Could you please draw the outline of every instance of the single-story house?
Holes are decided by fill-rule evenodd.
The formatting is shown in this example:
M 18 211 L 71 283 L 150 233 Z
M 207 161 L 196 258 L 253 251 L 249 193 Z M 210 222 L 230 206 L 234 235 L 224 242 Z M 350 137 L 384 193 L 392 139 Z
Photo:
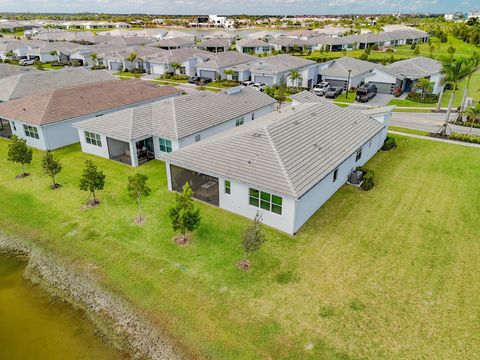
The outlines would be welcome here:
M 314 61 L 299 57 L 293 56 L 286 54 L 282 54 L 263 58 L 251 66 L 249 70 L 251 75 L 251 80 L 255 82 L 262 83 L 269 85 L 278 85 L 285 81 L 287 86 L 292 86 L 310 88 L 317 84 L 318 64 Z M 294 70 L 298 71 L 301 77 L 293 81 L 289 73 Z
M 382 146 L 385 140 L 392 108 L 383 109 L 383 115 L 372 116 L 353 109 L 342 108 L 328 102 L 315 100 L 278 112 L 274 112 L 257 120 L 171 153 L 165 158 L 169 191 L 181 191 L 187 181 L 192 188 L 195 198 L 251 219 L 260 211 L 263 223 L 290 234 L 296 234 L 301 227 L 347 180 L 352 170 L 366 163 Z
M 180 49 L 166 50 L 153 56 L 148 57 L 146 61 L 149 67 L 149 73 L 157 75 L 163 75 L 167 73 L 173 73 L 174 71 L 173 64 L 179 64 L 180 68 L 175 71 L 180 74 L 185 74 L 191 76 L 196 76 L 196 65 L 201 63 L 207 60 L 213 56 L 213 54 L 204 50 L 193 48 L 182 48 Z
M 439 61 L 429 58 L 419 56 L 414 58 L 395 62 L 386 66 L 388 70 L 396 73 L 404 79 L 401 86 L 402 91 L 410 91 L 415 88 L 416 83 L 420 77 L 428 78 L 432 84 L 431 92 L 434 94 L 439 94 L 441 90 L 443 76 L 441 72 L 443 67 Z
M 225 70 L 241 64 L 245 64 L 251 62 L 258 61 L 258 57 L 240 53 L 236 51 L 229 51 L 225 52 L 216 54 L 212 57 L 203 62 L 196 65 L 197 72 L 197 76 L 213 79 L 225 79 L 228 77 L 224 72 Z
M 211 39 L 206 39 L 197 44 L 196 47 L 207 51 L 215 53 L 228 51 L 230 48 L 230 40 L 226 38 L 209 38 Z
M 100 83 L 82 85 L 52 90 L 10 101 L 4 104 L 0 104 L 0 118 L 8 121 L 12 134 L 26 140 L 28 145 L 43 150 L 51 150 L 79 142 L 78 131 L 71 126 L 76 122 L 90 118 L 103 116 L 109 113 L 130 107 L 142 105 L 158 99 L 180 94 L 180 90 L 170 87 L 161 87 L 148 82 L 139 80 L 119 81 L 114 80 Z
M 193 37 L 189 36 L 189 37 L 164 38 L 155 43 L 155 44 L 158 48 L 167 50 L 184 48 L 193 47 L 195 46 L 195 42 Z
M 241 53 L 262 55 L 265 54 L 269 54 L 272 52 L 273 46 L 265 41 L 257 39 L 252 39 L 246 38 L 248 39 L 243 39 L 236 42 L 236 50 Z
M 280 37 L 275 39 L 270 40 L 270 43 L 276 51 L 290 52 L 296 50 L 296 49 L 308 51 L 312 51 L 312 46 L 309 41 L 297 38 L 287 37 Z
M 222 92 L 199 92 L 150 103 L 146 105 L 112 113 L 99 118 L 93 118 L 73 124 L 77 129 L 83 151 L 92 154 L 122 162 L 134 166 L 138 165 L 153 159 L 164 159 L 166 154 L 180 149 L 224 131 L 241 125 L 273 111 L 276 103 L 274 99 L 253 89 L 236 87 Z M 99 141 L 91 141 L 92 137 Z
M 6 78 L 24 73 L 28 73 L 30 72 L 34 73 L 36 72 L 40 72 L 40 71 L 34 68 L 28 67 L 22 67 L 15 65 L 0 63 L 0 80 Z
M 39 94 L 50 90 L 79 85 L 83 85 L 108 81 L 117 80 L 116 77 L 104 70 L 100 70 L 93 72 L 83 68 L 67 68 L 55 71 L 32 71 L 24 72 L 0 80 L 0 102 L 4 102 L 28 96 Z
M 320 66 L 319 74 L 320 80 L 329 82 L 333 86 L 339 86 L 346 90 L 349 87 L 358 87 L 361 83 L 365 82 L 365 78 L 372 72 L 375 66 L 373 63 L 348 57 L 342 57 L 325 63 Z

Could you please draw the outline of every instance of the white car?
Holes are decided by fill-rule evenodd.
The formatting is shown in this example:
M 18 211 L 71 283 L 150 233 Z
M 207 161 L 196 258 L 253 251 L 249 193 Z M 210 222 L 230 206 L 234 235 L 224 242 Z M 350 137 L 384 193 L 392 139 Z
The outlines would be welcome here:
M 254 83 L 252 87 L 256 90 L 257 90 L 261 92 L 263 92 L 266 86 L 266 84 L 262 83 Z
M 254 82 L 252 81 L 245 81 L 241 84 L 244 86 L 248 86 L 246 87 L 254 85 Z
M 313 88 L 312 91 L 315 94 L 319 96 L 323 96 L 329 90 L 330 86 L 331 85 L 327 82 L 322 81 Z
M 28 65 L 33 65 L 35 61 L 31 59 L 22 59 L 19 61 L 19 65 L 25 66 Z

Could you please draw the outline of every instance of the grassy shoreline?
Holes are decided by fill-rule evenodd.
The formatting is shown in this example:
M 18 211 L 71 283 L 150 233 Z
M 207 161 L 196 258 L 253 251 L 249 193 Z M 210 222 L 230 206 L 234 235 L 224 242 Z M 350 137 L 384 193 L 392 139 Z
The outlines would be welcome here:
M 63 186 L 59 191 L 48 190 L 50 179 L 42 174 L 39 163 L 41 152 L 35 150 L 29 178 L 14 180 L 19 168 L 1 159 L 0 185 L 2 214 L 0 228 L 8 235 L 23 238 L 66 259 L 79 269 L 88 272 L 105 288 L 129 302 L 168 336 L 187 358 L 239 359 L 358 358 L 400 358 L 473 356 L 480 347 L 476 318 L 469 316 L 478 311 L 477 299 L 480 294 L 479 271 L 475 264 L 480 254 L 478 222 L 480 189 L 476 186 L 480 165 L 478 149 L 395 136 L 399 145 L 395 151 L 378 153 L 367 165 L 375 171 L 375 188 L 367 193 L 344 185 L 294 237 L 266 228 L 267 244 L 252 257 L 252 271 L 243 274 L 236 266 L 242 255 L 240 243 L 241 235 L 249 220 L 201 203 L 202 224 L 189 247 L 179 247 L 173 242 L 167 212 L 175 196 L 167 191 L 164 164 L 155 160 L 135 169 L 107 160 L 81 153 L 78 144 L 55 151 L 65 167 L 57 179 Z M 85 210 L 82 206 L 87 196 L 76 188 L 84 159 L 92 159 L 106 174 L 106 189 L 98 195 L 103 202 L 98 208 Z M 126 178 L 139 171 L 149 176 L 152 195 L 143 202 L 147 221 L 142 227 L 132 223 L 137 209 L 126 193 Z M 6 154 L 6 140 L 0 140 L 0 152 Z

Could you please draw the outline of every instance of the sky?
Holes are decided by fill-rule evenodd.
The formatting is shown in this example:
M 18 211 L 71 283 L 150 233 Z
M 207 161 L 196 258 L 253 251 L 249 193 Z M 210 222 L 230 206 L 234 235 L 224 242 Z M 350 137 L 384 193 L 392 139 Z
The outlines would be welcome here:
M 50 12 L 63 13 L 90 12 L 123 13 L 172 14 L 222 14 L 226 15 L 235 14 L 280 15 L 313 14 L 391 13 L 397 12 L 408 13 L 416 12 L 423 13 L 441 13 L 459 11 L 466 12 L 480 7 L 478 0 L 343 0 L 0 0 L 0 12 Z

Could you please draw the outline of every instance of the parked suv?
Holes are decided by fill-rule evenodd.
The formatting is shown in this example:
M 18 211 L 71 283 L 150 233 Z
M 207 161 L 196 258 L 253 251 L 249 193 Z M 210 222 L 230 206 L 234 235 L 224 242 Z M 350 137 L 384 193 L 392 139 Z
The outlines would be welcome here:
M 241 84 L 244 86 L 248 86 L 246 87 L 254 85 L 254 82 L 249 80 L 245 81 Z
M 199 77 L 194 83 L 195 85 L 199 85 L 201 86 L 209 83 L 212 82 L 212 79 L 203 77 Z
M 359 102 L 367 102 L 376 96 L 377 92 L 377 88 L 376 85 L 367 83 L 358 87 L 356 93 L 356 100 Z
M 325 93 L 325 97 L 334 99 L 340 95 L 341 95 L 342 91 L 343 91 L 342 87 L 330 87 Z
M 261 91 L 259 92 L 263 92 L 265 88 L 266 84 L 262 83 L 254 83 L 252 87 L 256 90 Z
M 33 65 L 35 61 L 32 59 L 22 59 L 19 61 L 19 65 L 25 66 L 28 65 Z
M 321 96 L 325 95 L 326 91 L 328 91 L 330 87 L 330 86 L 329 82 L 322 81 L 313 88 L 312 91 L 315 94 L 319 96 Z
M 193 76 L 187 79 L 188 83 L 193 84 L 198 81 L 200 81 L 201 78 L 197 76 Z

